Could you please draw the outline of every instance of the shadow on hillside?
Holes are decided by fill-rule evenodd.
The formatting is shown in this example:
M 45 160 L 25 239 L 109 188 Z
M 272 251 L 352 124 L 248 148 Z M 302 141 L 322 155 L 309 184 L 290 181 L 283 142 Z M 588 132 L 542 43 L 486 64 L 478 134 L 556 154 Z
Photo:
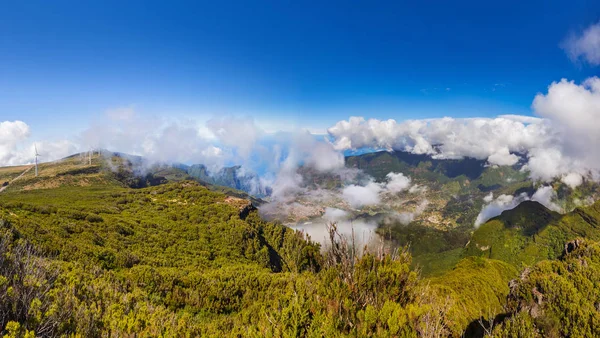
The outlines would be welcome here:
M 481 176 L 481 175 L 485 169 L 485 161 L 479 160 L 472 158 L 467 158 L 455 160 L 450 160 L 446 159 L 442 160 L 434 159 L 429 155 L 419 154 L 414 154 L 406 152 L 394 152 L 395 156 L 400 160 L 414 167 L 418 167 L 421 162 L 430 162 L 432 165 L 430 170 L 433 171 L 442 173 L 448 177 L 453 178 L 463 175 L 472 180 L 476 179 Z
M 510 314 L 503 313 L 495 316 L 493 321 L 491 324 L 489 320 L 482 317 L 478 319 L 472 321 L 467 327 L 464 333 L 463 337 L 468 338 L 481 338 L 485 336 L 486 330 L 490 331 L 490 325 L 493 329 L 494 326 L 498 325 L 506 319 Z

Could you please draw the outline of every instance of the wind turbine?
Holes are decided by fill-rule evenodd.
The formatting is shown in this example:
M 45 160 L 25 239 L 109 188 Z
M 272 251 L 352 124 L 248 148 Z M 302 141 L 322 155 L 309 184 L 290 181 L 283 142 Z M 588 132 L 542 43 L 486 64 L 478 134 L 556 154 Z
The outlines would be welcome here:
M 40 156 L 42 156 L 38 153 L 36 144 L 34 142 L 35 156 L 35 175 L 37 178 L 38 174 L 38 157 Z

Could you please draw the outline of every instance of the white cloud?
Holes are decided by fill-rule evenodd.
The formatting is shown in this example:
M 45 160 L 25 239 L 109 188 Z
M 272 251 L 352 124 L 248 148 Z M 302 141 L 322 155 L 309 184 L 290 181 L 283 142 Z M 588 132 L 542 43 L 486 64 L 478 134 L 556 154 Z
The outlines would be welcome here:
M 564 158 L 563 154 L 559 149 L 553 148 L 536 148 L 529 151 L 529 159 L 526 165 L 523 169 L 530 171 L 530 175 L 534 180 L 550 181 L 555 177 L 571 170 L 568 161 Z
M 0 122 L 0 144 L 13 144 L 19 141 L 26 139 L 30 134 L 30 130 L 29 126 L 25 123 L 17 120 L 18 121 L 8 121 Z
M 327 130 L 336 150 L 352 150 L 368 148 L 405 151 L 417 154 L 427 154 L 439 159 L 452 159 L 468 157 L 484 160 L 493 165 L 515 165 L 520 159 L 521 154 L 525 154 L 525 170 L 529 171 L 532 179 L 546 182 L 573 173 L 585 176 L 589 173 L 595 178 L 600 178 L 600 152 L 590 150 L 600 148 L 600 135 L 597 131 L 600 118 L 600 78 L 592 77 L 579 84 L 565 80 L 551 83 L 546 94 L 540 93 L 533 99 L 532 108 L 537 117 L 510 115 L 504 115 L 494 118 L 472 118 L 460 119 L 448 118 L 404 121 L 368 119 L 353 116 L 346 121 L 340 121 Z
M 386 175 L 388 181 L 385 187 L 388 192 L 394 193 L 398 193 L 406 190 L 411 187 L 411 179 L 403 174 L 391 172 Z
M 348 212 L 340 209 L 335 208 L 327 207 L 324 214 L 323 214 L 322 218 L 330 222 L 336 222 L 348 219 L 350 215 Z
M 337 229 L 339 234 L 345 238 L 349 243 L 353 239 L 356 246 L 357 250 L 361 250 L 365 245 L 369 245 L 374 242 L 379 243 L 379 238 L 375 231 L 378 227 L 377 222 L 360 219 L 351 221 L 345 219 L 337 221 Z M 309 235 L 312 240 L 319 242 L 326 248 L 330 244 L 329 235 L 326 224 L 330 222 L 322 219 L 320 220 L 315 220 L 311 222 L 301 223 L 294 225 L 290 225 L 293 229 L 301 231 Z
M 335 150 L 332 144 L 325 139 L 318 139 L 313 135 L 306 131 L 302 131 L 297 133 L 294 139 L 293 149 L 297 152 L 300 160 L 304 165 L 311 167 L 321 172 L 328 172 L 343 168 L 345 163 L 344 155 L 340 152 Z
M 411 189 L 411 179 L 403 174 L 391 172 L 386 175 L 386 181 L 380 183 L 370 180 L 365 185 L 350 184 L 342 189 L 342 196 L 352 207 L 359 208 L 364 206 L 375 205 L 381 203 L 381 195 L 387 193 L 395 194 Z M 412 191 L 417 193 L 417 190 Z
M 257 126 L 251 117 L 239 118 L 228 116 L 230 117 L 216 118 L 207 121 L 206 126 L 218 139 L 222 144 L 236 149 L 242 159 L 245 159 L 249 157 L 256 143 L 264 132 Z
M 483 201 L 487 203 L 488 203 L 492 202 L 493 198 L 493 192 L 491 192 L 483 198 Z
M 600 153 L 592 150 L 600 148 L 600 133 L 596 130 L 600 119 L 600 78 L 594 77 L 588 79 L 579 85 L 564 79 L 559 82 L 554 82 L 549 86 L 547 94 L 538 94 L 533 101 L 532 107 L 539 116 L 546 118 L 550 122 L 554 133 L 553 138 L 548 141 L 545 147 L 540 147 L 532 154 L 540 161 L 534 169 L 540 172 L 540 177 L 546 181 L 550 177 L 576 172 L 581 174 L 590 171 L 597 173 L 600 169 Z
M 561 207 L 554 202 L 557 196 L 556 192 L 553 190 L 552 186 L 542 186 L 535 192 L 531 198 L 531 200 L 536 201 L 542 204 L 551 210 L 559 212 L 563 211 Z
M 347 200 L 350 205 L 355 208 L 359 208 L 364 206 L 373 205 L 379 204 L 381 200 L 379 195 L 383 188 L 381 184 L 373 181 L 369 181 L 365 186 L 355 185 L 349 185 L 342 189 L 342 194 L 345 200 Z
M 581 34 L 574 34 L 569 37 L 563 42 L 562 47 L 573 62 L 577 62 L 582 60 L 592 65 L 600 65 L 600 22 L 587 27 Z
M 519 157 L 514 154 L 511 154 L 508 149 L 509 148 L 502 148 L 497 152 L 493 154 L 488 157 L 488 161 L 490 164 L 502 166 L 509 166 L 513 165 L 517 163 L 519 159 Z
M 31 138 L 31 131 L 29 126 L 23 121 L 5 121 L 0 123 L 0 166 L 20 165 L 24 164 L 33 163 L 35 151 L 34 146 L 34 142 Z M 35 142 L 37 147 L 38 152 L 41 156 L 39 161 L 51 161 L 65 157 L 77 151 L 76 145 L 70 141 L 66 140 L 58 140 L 56 141 L 41 141 Z
M 9 165 L 22 164 L 26 155 L 18 148 L 19 144 L 30 136 L 30 129 L 28 125 L 21 121 L 5 121 L 0 123 L 0 165 Z M 32 159 L 33 152 L 29 155 L 29 159 Z
M 562 208 L 557 204 L 554 201 L 557 197 L 556 193 L 551 186 L 541 186 L 530 198 L 526 193 L 522 193 L 516 196 L 507 195 L 503 194 L 494 199 L 492 193 L 484 197 L 484 200 L 487 204 L 482 207 L 482 209 L 478 215 L 474 224 L 476 228 L 490 219 L 499 215 L 504 211 L 512 209 L 519 205 L 521 202 L 531 200 L 538 202 L 551 210 L 559 212 L 563 212 Z
M 503 115 L 499 115 L 498 117 L 526 124 L 539 123 L 543 122 L 544 121 L 540 118 L 531 116 L 527 116 L 510 114 L 507 114 Z
M 117 108 L 108 112 L 106 119 L 94 122 L 91 126 L 80 134 L 79 141 L 82 149 L 86 150 L 90 147 L 97 149 L 105 149 L 143 156 L 151 162 L 163 162 L 202 163 L 215 170 L 224 165 L 228 159 L 234 157 L 231 153 L 215 144 L 213 140 L 199 133 L 200 125 L 194 121 L 171 121 L 156 117 L 151 117 L 139 115 L 129 107 L 124 108 Z
M 515 208 L 519 204 L 524 201 L 530 199 L 525 192 L 517 196 L 514 196 L 502 194 L 488 204 L 483 207 L 481 211 L 478 215 L 475 222 L 475 226 L 476 228 L 490 219 L 499 215 L 504 211 Z
M 481 159 L 496 158 L 505 162 L 514 158 L 505 152 L 521 152 L 533 147 L 538 141 L 538 136 L 546 133 L 544 122 L 527 124 L 507 118 L 481 118 L 459 119 L 448 118 L 423 120 L 410 120 L 398 123 L 394 120 L 381 121 L 374 119 L 365 120 L 361 117 L 352 117 L 347 121 L 340 121 L 328 130 L 336 148 L 342 150 L 368 147 L 382 149 L 391 149 L 411 152 L 417 154 L 430 154 L 437 158 L 455 159 L 453 158 L 471 157 Z
M 563 176 L 561 180 L 564 183 L 573 189 L 577 187 L 583 183 L 583 176 L 577 173 L 570 173 L 568 174 Z

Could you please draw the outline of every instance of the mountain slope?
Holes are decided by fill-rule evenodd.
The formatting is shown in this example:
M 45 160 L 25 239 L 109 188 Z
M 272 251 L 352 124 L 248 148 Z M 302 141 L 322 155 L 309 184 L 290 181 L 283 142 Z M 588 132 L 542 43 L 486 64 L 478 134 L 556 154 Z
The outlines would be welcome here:
M 39 177 L 29 176 L 0 195 L 0 312 L 4 314 L 0 321 L 0 332 L 21 336 L 33 329 L 38 336 L 54 336 L 62 334 L 77 334 L 88 337 L 99 337 L 104 335 L 179 336 L 219 335 L 231 331 L 234 321 L 239 333 L 245 326 L 245 317 L 253 321 L 261 315 L 260 308 L 285 295 L 286 285 L 293 285 L 292 273 L 298 274 L 304 271 L 318 271 L 322 260 L 318 246 L 305 240 L 302 235 L 281 225 L 261 221 L 250 201 L 213 191 L 194 181 L 169 182 L 145 188 L 132 188 L 99 165 L 85 166 L 78 163 L 78 159 L 67 159 L 63 162 L 42 164 Z
M 32 330 L 42 336 L 78 333 L 83 336 L 97 337 L 105 335 L 178 336 L 244 335 L 263 336 L 348 336 L 407 335 L 460 336 L 479 326 L 478 318 L 496 318 L 504 313 L 506 295 L 510 294 L 509 281 L 517 276 L 522 265 L 560 256 L 567 240 L 579 236 L 599 239 L 597 228 L 600 217 L 600 205 L 577 209 L 567 215 L 559 215 L 534 202 L 523 203 L 484 224 L 474 232 L 468 245 L 463 248 L 471 229 L 461 228 L 459 234 L 443 229 L 419 227 L 418 223 L 395 229 L 397 239 L 415 243 L 415 252 L 435 270 L 435 277 L 423 279 L 411 267 L 410 254 L 382 248 L 375 254 L 354 257 L 352 249 L 323 250 L 300 234 L 282 225 L 261 220 L 250 200 L 210 190 L 215 186 L 189 180 L 187 172 L 168 166 L 145 167 L 134 158 L 114 154 L 93 158 L 92 166 L 79 156 L 40 165 L 40 177 L 35 177 L 29 172 L 0 195 L 0 311 L 8 314 L 0 329 L 21 336 Z M 18 174 L 16 168 L 0 168 L 0 177 Z
M 83 336 L 96 337 L 110 333 L 117 335 L 175 336 L 226 335 L 364 336 L 382 333 L 415 335 L 425 331 L 433 317 L 448 323 L 438 332 L 458 334 L 488 302 L 471 302 L 467 311 L 446 309 L 441 313 L 436 305 L 444 303 L 446 293 L 463 309 L 466 290 L 455 284 L 438 283 L 430 289 L 410 267 L 410 257 L 407 253 L 366 255 L 361 258 L 320 252 L 319 246 L 305 240 L 303 235 L 281 225 L 262 221 L 249 201 L 215 192 L 194 181 L 168 182 L 142 188 L 132 188 L 130 176 L 138 167 L 123 162 L 123 157 L 113 155 L 111 171 L 101 162 L 85 165 L 76 157 L 40 166 L 40 177 L 29 176 L 0 195 L 0 310 L 8 314 L 0 325 L 6 330 L 23 336 L 30 329 L 43 336 L 78 333 Z M 507 273 L 501 262 L 486 264 L 475 263 L 481 273 L 473 273 L 470 278 L 487 277 L 475 282 L 482 294 L 504 292 L 496 287 Z M 151 169 L 152 178 L 176 176 L 176 171 Z M 463 275 L 460 269 L 472 267 L 465 262 L 453 275 Z
M 566 244 L 565 249 L 559 260 L 545 260 L 523 271 L 519 277 L 510 283 L 510 292 L 506 308 L 505 319 L 493 331 L 493 337 L 598 337 L 600 333 L 600 314 L 597 309 L 600 299 L 600 247 L 599 243 L 581 239 L 577 239 Z
M 0 168 L 0 182 L 7 182 L 2 184 L 6 191 L 15 191 L 45 189 L 51 189 L 64 186 L 68 187 L 78 186 L 82 187 L 95 186 L 114 186 L 136 188 L 141 188 L 160 185 L 170 182 L 178 182 L 186 180 L 194 180 L 211 190 L 221 192 L 231 196 L 249 199 L 256 205 L 260 205 L 263 201 L 250 195 L 243 191 L 226 186 L 213 184 L 209 181 L 195 178 L 188 174 L 185 170 L 172 165 L 147 163 L 142 157 L 116 152 L 101 150 L 94 153 L 91 157 L 91 161 L 88 153 L 75 154 L 57 161 L 39 164 L 39 177 L 35 176 L 34 170 L 29 170 L 20 178 L 14 182 L 9 182 L 31 166 L 24 166 Z
M 600 201 L 589 207 L 577 208 L 573 211 L 563 215 L 558 214 L 549 210 L 539 203 L 527 200 L 511 210 L 504 211 L 501 215 L 490 220 L 478 228 L 473 234 L 469 243 L 465 249 L 465 255 L 482 256 L 505 261 L 519 267 L 523 264 L 530 265 L 544 259 L 554 259 L 560 256 L 566 242 L 578 237 L 588 238 L 592 240 L 600 240 Z

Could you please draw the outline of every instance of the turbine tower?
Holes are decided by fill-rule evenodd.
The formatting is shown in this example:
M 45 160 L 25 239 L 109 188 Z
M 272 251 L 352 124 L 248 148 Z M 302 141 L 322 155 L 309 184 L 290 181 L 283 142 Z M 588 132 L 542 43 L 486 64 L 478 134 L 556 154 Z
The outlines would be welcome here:
M 37 147 L 35 143 L 34 142 L 35 156 L 35 175 L 37 178 L 38 174 L 38 157 L 40 156 L 37 150 Z

